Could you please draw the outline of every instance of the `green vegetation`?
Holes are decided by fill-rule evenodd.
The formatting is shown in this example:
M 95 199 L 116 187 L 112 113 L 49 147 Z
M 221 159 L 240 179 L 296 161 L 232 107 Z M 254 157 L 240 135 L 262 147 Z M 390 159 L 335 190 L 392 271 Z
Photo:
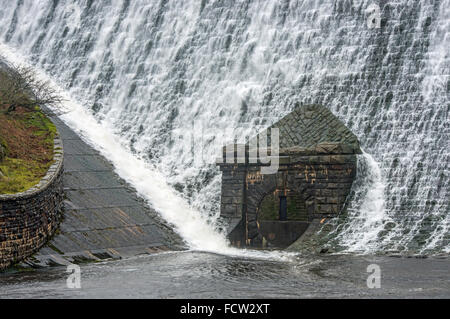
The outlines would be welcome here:
M 37 162 L 33 162 L 10 158 L 6 158 L 0 165 L 0 170 L 3 175 L 0 180 L 0 194 L 11 194 L 21 192 L 26 190 L 37 184 L 44 175 L 48 169 L 49 165 L 45 165 Z
M 56 132 L 56 128 L 52 122 L 44 115 L 37 105 L 31 108 L 29 103 L 23 107 L 20 105 L 16 105 L 12 113 L 10 106 L 5 101 L 5 82 L 8 77 L 7 73 L 0 71 L 0 151 L 3 154 L 0 157 L 0 194 L 11 194 L 24 191 L 37 184 L 46 173 L 53 161 L 53 142 Z M 19 98 L 24 99 L 22 91 Z M 11 92 L 9 92 L 8 99 L 11 99 Z
M 266 195 L 260 205 L 258 217 L 259 220 L 279 220 L 279 208 L 280 202 L 279 195 L 276 193 Z M 293 196 L 287 196 L 287 214 L 288 220 L 306 220 L 307 216 L 306 209 L 302 197 L 299 195 L 295 195 Z

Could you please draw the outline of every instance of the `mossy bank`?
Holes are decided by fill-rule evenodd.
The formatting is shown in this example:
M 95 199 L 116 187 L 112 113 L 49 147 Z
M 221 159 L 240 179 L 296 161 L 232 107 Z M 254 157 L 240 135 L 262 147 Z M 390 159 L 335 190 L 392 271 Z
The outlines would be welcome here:
M 42 112 L 37 103 L 33 103 L 33 91 L 23 84 L 23 89 L 19 89 L 22 78 L 13 72 L 0 71 L 0 271 L 20 262 L 34 254 L 52 237 L 59 225 L 63 210 L 63 189 L 62 185 L 63 167 L 63 145 L 56 127 L 48 117 Z
M 52 122 L 38 109 L 34 111 L 19 108 L 17 112 L 11 113 L 7 113 L 4 109 L 0 110 L 0 141 L 3 155 L 0 159 L 0 194 L 11 194 L 24 191 L 37 184 L 46 173 L 53 161 L 53 150 L 54 146 L 53 142 L 56 132 L 56 128 Z

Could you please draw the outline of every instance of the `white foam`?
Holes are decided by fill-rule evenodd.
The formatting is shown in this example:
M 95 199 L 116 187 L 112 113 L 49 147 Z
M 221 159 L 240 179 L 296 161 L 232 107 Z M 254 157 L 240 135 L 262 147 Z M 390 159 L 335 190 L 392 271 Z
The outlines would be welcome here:
M 449 0 L 442 0 L 438 9 L 434 1 L 416 1 L 398 0 L 389 2 L 389 16 L 383 34 L 386 52 L 375 71 L 371 64 L 379 49 L 373 42 L 379 30 L 367 28 L 365 9 L 373 0 L 354 0 L 337 7 L 332 0 L 278 2 L 261 0 L 233 5 L 209 2 L 203 7 L 200 1 L 168 1 L 161 6 L 159 1 L 94 1 L 88 8 L 84 0 L 70 2 L 0 0 L 5 10 L 0 10 L 0 38 L 50 74 L 86 109 L 96 108 L 95 119 L 102 120 L 100 129 L 107 129 L 119 146 L 141 156 L 156 166 L 149 168 L 167 185 L 178 185 L 197 216 L 209 226 L 219 214 L 220 178 L 213 167 L 195 163 L 186 133 L 198 136 L 199 126 L 222 136 L 227 128 L 251 137 L 257 124 L 268 126 L 290 111 L 295 103 L 325 103 L 359 138 L 362 144 L 379 162 L 380 169 L 387 174 L 383 183 L 386 187 L 384 209 L 377 210 L 377 194 L 381 186 L 369 179 L 376 190 L 370 194 L 364 184 L 358 194 L 351 217 L 360 221 L 349 220 L 340 243 L 354 245 L 353 250 L 369 245 L 371 251 L 382 251 L 390 248 L 436 250 L 447 249 L 449 228 L 447 166 L 448 158 L 448 99 L 447 84 L 449 77 Z M 380 212 L 392 218 L 399 227 L 382 232 L 379 222 Z M 218 140 L 213 138 L 203 147 L 205 161 L 212 163 L 215 157 L 212 145 Z M 395 33 L 406 23 L 410 29 L 403 40 Z M 243 122 L 250 123 L 249 129 L 239 129 Z M 391 58 L 397 69 L 392 75 Z M 366 196 L 373 196 L 371 201 L 364 203 Z M 388 93 L 393 99 L 386 104 Z M 363 204 L 362 213 L 356 207 Z
M 62 106 L 65 113 L 59 117 L 86 141 L 95 148 L 114 165 L 117 174 L 135 187 L 138 194 L 148 201 L 151 205 L 165 220 L 169 222 L 188 244 L 191 249 L 195 250 L 235 256 L 243 256 L 253 258 L 276 259 L 286 260 L 295 254 L 290 253 L 247 250 L 234 248 L 230 246 L 224 234 L 216 230 L 212 221 L 193 208 L 166 183 L 164 176 L 157 171 L 142 159 L 135 156 L 124 146 L 125 142 L 121 137 L 110 132 L 114 131 L 106 121 L 99 122 L 85 108 L 75 101 L 50 78 L 42 70 L 36 69 L 38 76 L 51 82 L 52 86 L 58 90 L 65 100 Z M 8 61 L 18 65 L 26 65 L 30 66 L 20 54 L 3 44 L 0 44 L 0 52 Z M 62 109 L 54 109 L 55 113 Z
M 339 235 L 340 242 L 346 249 L 347 252 L 362 252 L 366 253 L 375 252 L 380 245 L 379 233 L 385 228 L 386 223 L 393 222 L 385 208 L 385 185 L 379 165 L 370 154 L 363 152 L 358 165 L 366 166 L 360 170 L 365 170 L 365 174 L 364 179 L 356 191 L 359 193 L 356 197 L 361 203 L 353 203 L 357 208 L 349 211 L 348 223 L 345 228 Z M 386 238 L 384 240 L 390 240 Z

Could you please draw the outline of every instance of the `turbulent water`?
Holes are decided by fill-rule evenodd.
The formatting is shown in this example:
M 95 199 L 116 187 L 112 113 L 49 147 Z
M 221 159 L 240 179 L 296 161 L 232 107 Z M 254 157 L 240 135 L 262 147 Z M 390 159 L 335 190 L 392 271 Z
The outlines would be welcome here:
M 66 282 L 68 274 L 65 267 L 58 267 L 32 272 L 4 274 L 0 276 L 0 298 L 180 298 L 316 298 L 450 298 L 449 263 L 448 258 L 396 258 L 381 256 L 317 256 L 311 259 L 301 258 L 287 262 L 262 260 L 249 258 L 236 258 L 216 254 L 193 252 L 177 252 L 81 266 L 81 289 L 69 289 Z M 378 264 L 382 270 L 382 277 L 379 289 L 369 289 L 367 285 L 367 267 L 374 263 Z
M 244 0 L 188 1 L 152 0 L 66 1 L 0 0 L 0 42 L 7 60 L 18 60 L 34 65 L 62 87 L 78 105 L 62 117 L 111 158 L 119 173 L 136 186 L 137 190 L 197 248 L 206 242 L 211 244 L 210 250 L 225 249 L 225 239 L 213 230 L 220 196 L 220 175 L 213 163 L 219 139 L 236 135 L 253 135 L 256 128 L 270 124 L 288 113 L 296 103 L 319 103 L 327 106 L 356 133 L 366 154 L 360 158 L 360 166 L 347 219 L 338 223 L 331 242 L 339 249 L 347 251 L 372 252 L 392 250 L 426 253 L 449 252 L 450 226 L 448 169 L 449 157 L 450 57 L 450 1 L 290 0 Z M 378 5 L 381 19 L 379 26 L 372 23 L 372 4 Z

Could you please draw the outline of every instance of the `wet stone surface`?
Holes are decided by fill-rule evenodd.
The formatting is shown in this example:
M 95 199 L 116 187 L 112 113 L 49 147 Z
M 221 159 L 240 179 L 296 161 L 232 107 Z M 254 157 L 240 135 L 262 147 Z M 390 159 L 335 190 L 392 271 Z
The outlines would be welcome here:
M 57 118 L 52 118 L 60 132 L 64 147 L 64 167 L 63 184 L 65 197 L 64 204 L 64 217 L 59 230 L 52 240 L 36 254 L 17 267 L 22 268 L 64 265 L 75 262 L 99 261 L 106 259 L 116 259 L 143 254 L 149 254 L 162 251 L 183 249 L 184 245 L 180 237 L 141 199 L 136 194 L 132 187 L 114 173 L 114 167 L 94 149 L 79 138 L 73 131 Z

